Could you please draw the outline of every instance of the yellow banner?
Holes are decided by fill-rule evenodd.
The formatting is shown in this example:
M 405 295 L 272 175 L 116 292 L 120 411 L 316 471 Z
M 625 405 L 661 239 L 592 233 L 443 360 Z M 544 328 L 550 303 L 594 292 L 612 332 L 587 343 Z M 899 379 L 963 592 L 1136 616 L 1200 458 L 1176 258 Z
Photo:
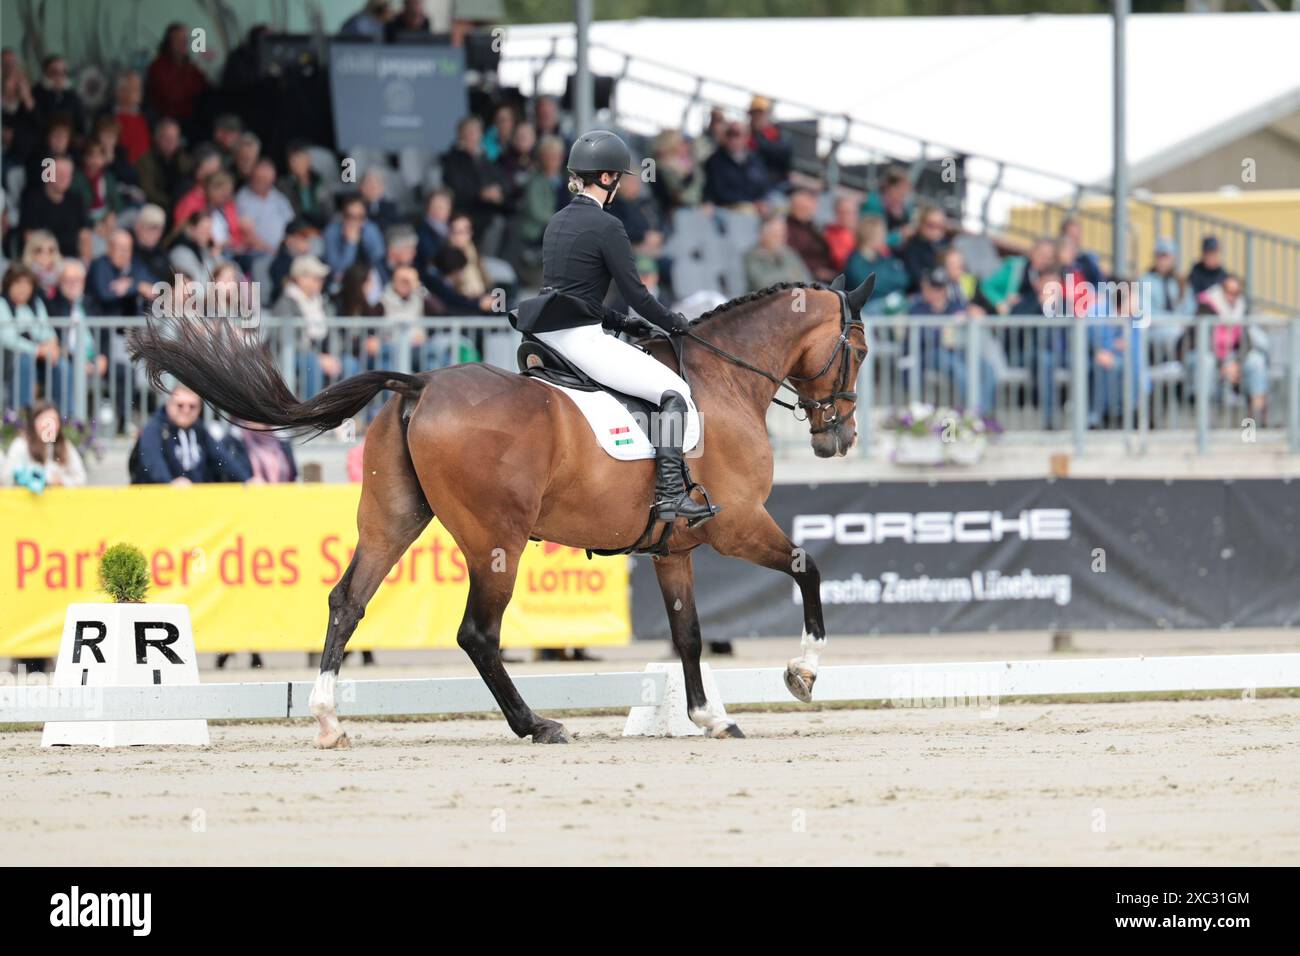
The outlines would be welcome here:
M 107 546 L 123 541 L 139 547 L 149 560 L 154 584 L 148 600 L 189 605 L 199 652 L 238 651 L 321 650 L 328 614 L 327 595 L 346 567 L 356 542 L 355 518 L 359 489 L 356 485 L 295 484 L 274 486 L 211 485 L 180 488 L 157 486 L 45 490 L 40 496 L 23 489 L 0 489 L 0 657 L 55 657 L 67 603 L 109 600 L 97 587 L 98 557 Z M 627 558 L 587 558 L 581 550 L 540 542 L 526 548 L 501 636 L 504 645 L 565 647 L 624 644 L 630 637 Z M 348 645 L 350 649 L 454 647 L 469 587 L 464 558 L 451 536 L 435 521 L 392 570 Z

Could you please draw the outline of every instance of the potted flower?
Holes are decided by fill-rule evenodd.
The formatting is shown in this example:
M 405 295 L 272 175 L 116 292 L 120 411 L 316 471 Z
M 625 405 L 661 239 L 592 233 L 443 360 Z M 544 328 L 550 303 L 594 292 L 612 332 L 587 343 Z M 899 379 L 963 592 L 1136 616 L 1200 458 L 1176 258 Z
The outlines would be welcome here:
M 958 409 L 917 404 L 889 412 L 881 424 L 881 430 L 894 436 L 890 458 L 897 464 L 934 466 L 947 464 L 972 465 L 981 459 L 990 439 L 1001 433 L 1001 429 L 995 420 Z

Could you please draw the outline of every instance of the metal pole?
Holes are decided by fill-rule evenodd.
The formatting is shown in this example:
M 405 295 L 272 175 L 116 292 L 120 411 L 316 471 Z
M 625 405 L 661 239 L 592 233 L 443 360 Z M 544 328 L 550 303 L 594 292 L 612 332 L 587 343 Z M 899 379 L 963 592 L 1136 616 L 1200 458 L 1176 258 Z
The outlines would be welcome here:
M 87 399 L 87 341 L 94 341 L 94 332 L 88 328 L 84 315 L 73 319 L 69 329 L 69 339 L 73 344 L 70 361 L 72 380 L 70 408 L 64 408 L 65 417 L 76 419 L 85 418 L 88 422 L 93 420 L 94 412 L 88 408 Z
M 279 324 L 280 371 L 286 385 L 291 392 L 297 393 L 298 386 L 297 377 L 297 362 L 295 352 L 295 331 L 291 326 L 291 320 L 287 318 L 280 318 L 276 320 Z M 299 395 L 304 399 L 311 396 Z
M 1124 336 L 1124 348 L 1119 358 L 1122 364 L 1121 385 L 1123 392 L 1121 399 L 1122 417 L 1123 421 L 1122 428 L 1127 443 L 1132 436 L 1135 426 L 1134 391 L 1137 372 L 1135 365 L 1138 353 L 1136 341 L 1138 331 L 1131 313 L 1122 320 L 1127 323 L 1127 330 L 1121 324 L 1120 331 Z
M 1119 280 L 1127 275 L 1128 183 L 1126 152 L 1126 22 L 1129 10 L 1129 0 L 1114 0 L 1113 109 L 1113 198 L 1112 275 Z
M 1286 426 L 1288 451 L 1293 454 L 1300 453 L 1300 331 L 1297 327 L 1297 318 L 1291 317 L 1287 323 L 1288 357 L 1287 380 L 1287 419 Z
M 589 65 L 589 32 L 592 16 L 593 0 L 575 0 L 576 49 L 575 60 L 576 67 L 574 88 L 575 100 L 574 104 L 575 134 L 579 135 L 592 127 L 594 102 L 592 77 Z
M 967 410 L 978 415 L 991 413 L 991 409 L 982 409 L 980 398 L 981 391 L 980 374 L 981 357 L 980 350 L 981 341 L 980 336 L 981 325 L 980 320 L 970 316 L 967 320 L 967 345 L 965 358 L 966 368 L 966 393 L 963 399 Z
M 416 326 L 414 322 L 394 323 L 390 329 L 389 334 L 394 363 L 397 371 L 408 374 L 414 371 L 412 367 L 412 351 L 413 347 L 411 343 L 412 333 Z M 363 335 L 365 330 L 358 330 Z
M 1137 382 L 1136 389 L 1138 442 L 1137 449 L 1141 454 L 1146 454 L 1149 428 L 1149 397 L 1147 391 L 1147 384 L 1150 380 L 1147 338 L 1147 330 L 1152 328 L 1149 314 L 1145 328 L 1134 328 L 1128 347 L 1132 352 L 1126 358 L 1136 355 L 1137 367 Z
M 1210 394 L 1213 357 L 1211 351 L 1211 327 L 1208 319 L 1202 316 L 1195 319 L 1196 365 L 1194 371 L 1196 384 L 1195 403 L 1196 438 L 1197 453 L 1204 456 L 1208 451 L 1208 445 L 1210 422 Z
M 919 323 L 913 322 L 908 324 L 908 355 L 911 361 L 910 372 L 908 382 L 908 400 L 910 405 L 916 405 L 920 403 L 921 397 L 921 382 L 922 366 L 921 343 L 921 329 Z
M 1083 458 L 1088 424 L 1089 403 L 1087 318 L 1074 317 L 1069 328 L 1071 381 L 1071 428 L 1074 453 L 1077 458 Z M 1066 316 L 1074 315 L 1068 305 L 1065 311 Z
M 1244 237 L 1244 259 L 1242 273 L 1242 279 L 1247 302 L 1253 301 L 1255 291 L 1255 232 L 1247 232 Z
M 860 367 L 857 385 L 859 396 L 857 418 L 859 441 L 859 451 L 862 457 L 869 457 L 873 437 L 872 428 L 876 381 L 875 369 L 876 357 L 875 351 L 876 345 L 870 336 L 871 325 L 866 325 L 866 339 L 868 346 L 868 354 Z
M 1113 39 L 1113 165 L 1112 226 L 1112 275 L 1117 281 L 1125 279 L 1128 273 L 1127 252 L 1128 226 L 1128 180 L 1126 152 L 1126 33 L 1129 0 L 1115 0 Z M 1125 318 L 1129 325 L 1126 336 L 1126 350 L 1120 359 L 1123 363 L 1121 376 L 1123 421 L 1123 431 L 1128 434 L 1132 421 L 1132 382 L 1134 370 L 1132 364 L 1135 334 L 1134 317 L 1130 314 Z M 1082 435 L 1077 423 L 1083 416 L 1076 410 L 1076 444 L 1081 444 Z

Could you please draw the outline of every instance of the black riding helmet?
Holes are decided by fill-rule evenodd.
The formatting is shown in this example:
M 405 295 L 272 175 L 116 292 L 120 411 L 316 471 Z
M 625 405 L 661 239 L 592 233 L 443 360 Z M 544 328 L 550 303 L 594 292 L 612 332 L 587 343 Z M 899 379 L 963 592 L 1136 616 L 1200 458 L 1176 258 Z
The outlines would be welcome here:
M 626 143 L 615 133 L 604 130 L 592 130 L 583 134 L 574 142 L 569 154 L 567 166 L 570 172 L 581 177 L 585 174 L 589 176 L 605 172 L 634 174 L 632 155 Z

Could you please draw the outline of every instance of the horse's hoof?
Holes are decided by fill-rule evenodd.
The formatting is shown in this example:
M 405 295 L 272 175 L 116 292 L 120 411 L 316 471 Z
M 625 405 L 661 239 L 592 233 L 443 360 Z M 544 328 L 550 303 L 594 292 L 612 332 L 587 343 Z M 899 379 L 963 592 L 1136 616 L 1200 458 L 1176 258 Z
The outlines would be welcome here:
M 570 742 L 569 738 L 562 724 L 552 721 L 547 721 L 537 730 L 532 733 L 532 742 L 544 744 L 566 744 Z
M 715 739 L 744 739 L 745 735 L 735 722 L 727 722 L 709 733 L 709 736 Z
M 350 741 L 346 732 L 339 730 L 330 732 L 321 732 L 316 738 L 314 745 L 317 749 L 349 749 L 350 745 Z
M 816 679 L 816 672 L 800 661 L 791 661 L 787 666 L 784 678 L 787 688 L 796 699 L 805 703 L 812 701 L 812 689 Z

